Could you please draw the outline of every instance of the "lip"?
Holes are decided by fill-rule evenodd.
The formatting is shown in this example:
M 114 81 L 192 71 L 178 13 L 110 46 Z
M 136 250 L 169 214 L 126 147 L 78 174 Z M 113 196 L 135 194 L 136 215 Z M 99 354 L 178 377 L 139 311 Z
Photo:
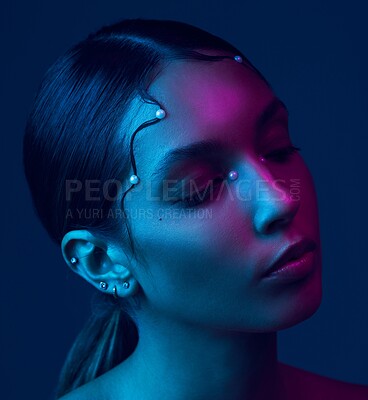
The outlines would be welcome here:
M 283 278 L 290 280 L 301 278 L 310 272 L 310 266 L 313 256 L 313 252 L 317 247 L 315 241 L 308 239 L 303 239 L 293 244 L 288 246 L 274 262 L 268 267 L 263 275 L 264 278 L 271 277 L 276 277 Z

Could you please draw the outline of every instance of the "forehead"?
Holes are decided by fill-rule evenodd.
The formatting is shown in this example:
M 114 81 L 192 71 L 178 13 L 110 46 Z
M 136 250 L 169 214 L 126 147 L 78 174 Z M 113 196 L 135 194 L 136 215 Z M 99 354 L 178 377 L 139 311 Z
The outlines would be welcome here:
M 237 142 L 237 132 L 242 133 L 242 140 L 247 131 L 251 132 L 258 116 L 274 97 L 271 90 L 250 68 L 229 59 L 221 61 L 212 62 L 196 61 L 175 61 L 167 65 L 151 85 L 148 91 L 156 99 L 160 102 L 167 112 L 166 118 L 154 125 L 146 128 L 139 132 L 134 142 L 134 151 L 137 164 L 137 168 L 146 169 L 152 169 L 157 159 L 168 151 L 191 143 L 195 141 L 212 139 Z M 134 125 L 138 125 L 154 116 L 157 106 L 149 104 L 141 104 L 137 113 L 138 120 Z

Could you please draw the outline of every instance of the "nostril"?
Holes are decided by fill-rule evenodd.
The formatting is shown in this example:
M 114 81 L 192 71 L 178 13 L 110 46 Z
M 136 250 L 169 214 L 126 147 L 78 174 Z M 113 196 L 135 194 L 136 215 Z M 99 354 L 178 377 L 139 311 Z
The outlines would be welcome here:
M 279 219 L 272 221 L 268 226 L 268 230 L 267 228 L 268 233 L 269 233 L 280 227 L 287 224 L 287 219 L 285 218 L 279 218 Z

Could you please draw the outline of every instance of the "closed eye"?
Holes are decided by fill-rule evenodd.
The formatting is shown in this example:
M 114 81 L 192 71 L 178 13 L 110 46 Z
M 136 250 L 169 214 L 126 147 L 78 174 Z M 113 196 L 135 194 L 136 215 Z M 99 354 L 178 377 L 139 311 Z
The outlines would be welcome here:
M 223 176 L 219 176 L 214 179 L 209 181 L 209 185 L 206 186 L 205 190 L 199 191 L 196 190 L 194 193 L 179 200 L 186 207 L 195 207 L 208 201 L 213 200 L 213 196 L 214 196 L 216 192 L 213 192 L 221 185 L 225 178 Z
M 201 191 L 197 191 L 189 196 L 185 197 L 179 201 L 186 207 L 195 207 L 201 204 L 203 204 L 212 199 L 213 193 L 214 195 L 213 189 L 215 189 L 224 181 L 224 177 L 220 176 L 210 181 L 210 185 L 206 187 L 206 189 Z M 301 148 L 291 145 L 271 152 L 267 154 L 264 158 L 273 162 L 282 163 L 286 162 L 290 159 L 292 155 L 301 150 Z
M 285 147 L 271 152 L 264 156 L 265 159 L 276 162 L 281 163 L 288 161 L 293 154 L 299 151 L 301 151 L 301 148 L 291 145 L 286 147 Z

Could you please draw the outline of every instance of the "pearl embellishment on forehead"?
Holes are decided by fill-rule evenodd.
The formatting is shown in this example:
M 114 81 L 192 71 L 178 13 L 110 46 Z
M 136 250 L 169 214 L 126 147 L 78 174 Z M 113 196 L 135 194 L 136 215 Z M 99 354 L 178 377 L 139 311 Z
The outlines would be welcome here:
M 165 118 L 166 114 L 166 112 L 162 109 L 160 109 L 156 111 L 156 118 L 161 119 Z
M 130 176 L 129 180 L 132 185 L 136 185 L 138 184 L 140 180 L 138 176 L 136 174 L 135 161 L 134 164 L 134 169 L 133 169 L 135 173 Z M 156 111 L 155 115 L 156 119 L 161 120 L 165 118 L 166 117 L 166 113 L 164 109 L 160 108 Z M 235 181 L 238 177 L 238 173 L 235 171 L 231 171 L 228 176 L 230 177 L 228 178 Z M 243 58 L 239 55 L 237 55 L 233 57 L 233 58 L 236 62 L 241 63 L 243 62 Z M 141 127 L 137 129 L 138 130 L 142 129 L 141 128 Z M 132 152 L 132 146 L 131 148 L 131 154 Z M 227 57 L 225 58 L 229 58 L 231 57 Z

